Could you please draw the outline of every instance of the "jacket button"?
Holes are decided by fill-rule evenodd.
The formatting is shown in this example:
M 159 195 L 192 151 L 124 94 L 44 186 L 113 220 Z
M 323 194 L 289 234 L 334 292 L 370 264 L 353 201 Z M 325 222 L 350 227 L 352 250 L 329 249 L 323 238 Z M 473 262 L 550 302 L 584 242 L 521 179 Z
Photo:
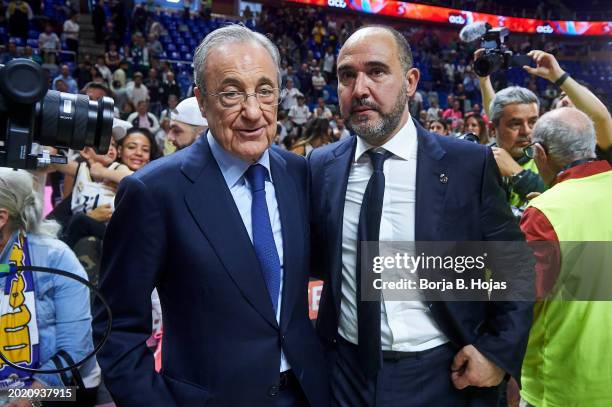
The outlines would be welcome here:
M 268 391 L 268 395 L 273 397 L 278 395 L 279 389 L 279 387 L 275 385 L 271 385 Z
M 335 338 L 333 338 L 332 341 L 333 344 L 337 344 L 337 339 Z

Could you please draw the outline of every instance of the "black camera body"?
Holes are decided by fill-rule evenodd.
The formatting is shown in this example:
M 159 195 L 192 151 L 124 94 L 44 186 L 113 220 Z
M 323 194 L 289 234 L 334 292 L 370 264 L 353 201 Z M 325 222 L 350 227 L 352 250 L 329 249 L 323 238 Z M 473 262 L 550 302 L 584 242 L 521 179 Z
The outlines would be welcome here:
M 504 42 L 509 33 L 508 27 L 497 27 L 488 29 L 481 39 L 481 47 L 484 48 L 484 52 L 474 63 L 474 70 L 477 75 L 483 77 L 488 76 L 492 73 L 501 69 L 506 69 L 510 67 L 512 60 L 513 53 L 507 47 Z
M 469 132 L 464 134 L 463 134 L 456 137 L 458 139 L 463 140 L 474 143 L 479 144 L 480 142 L 480 138 L 475 134 L 471 132 Z
M 98 101 L 90 100 L 87 96 L 64 93 L 52 90 L 48 91 L 47 81 L 41 67 L 33 61 L 26 59 L 15 59 L 0 67 L 0 166 L 25 169 L 35 169 L 51 163 L 65 163 L 65 157 L 52 155 L 47 152 L 37 154 L 32 152 L 33 142 L 40 145 L 80 150 L 87 146 L 92 147 L 102 154 L 108 151 L 112 130 L 114 103 L 110 97 L 104 97 Z

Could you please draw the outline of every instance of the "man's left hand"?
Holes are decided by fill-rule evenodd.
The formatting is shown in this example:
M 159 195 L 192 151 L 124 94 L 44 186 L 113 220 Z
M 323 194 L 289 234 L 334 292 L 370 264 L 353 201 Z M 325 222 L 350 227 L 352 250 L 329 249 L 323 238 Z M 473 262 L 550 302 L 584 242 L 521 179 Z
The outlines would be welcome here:
M 460 390 L 469 386 L 480 387 L 489 387 L 496 386 L 502 382 L 505 374 L 503 370 L 490 361 L 483 355 L 472 345 L 467 345 L 458 352 L 453 361 L 451 368 L 451 378 L 455 387 Z
M 507 151 L 501 148 L 497 147 L 492 147 L 493 153 L 500 172 L 503 177 L 510 177 L 517 174 L 523 170 L 523 169 L 512 157 Z

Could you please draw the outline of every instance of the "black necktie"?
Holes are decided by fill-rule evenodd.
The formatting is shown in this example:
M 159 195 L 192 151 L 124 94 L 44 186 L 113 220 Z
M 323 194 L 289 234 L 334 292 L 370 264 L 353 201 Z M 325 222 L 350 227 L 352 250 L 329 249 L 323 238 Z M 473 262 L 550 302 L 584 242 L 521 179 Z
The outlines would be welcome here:
M 373 172 L 369 180 L 364 194 L 360 212 L 358 230 L 356 267 L 357 289 L 358 339 L 358 352 L 361 366 L 366 377 L 375 377 L 381 366 L 381 335 L 380 326 L 381 322 L 380 315 L 381 311 L 380 292 L 373 289 L 374 274 L 372 270 L 372 259 L 379 254 L 377 247 L 362 247 L 362 242 L 378 242 L 385 186 L 385 177 L 383 171 L 384 161 L 393 154 L 389 152 L 375 152 L 370 150 L 366 152 L 370 156 Z M 366 298 L 374 298 L 374 301 L 362 301 L 363 293 L 368 293 Z

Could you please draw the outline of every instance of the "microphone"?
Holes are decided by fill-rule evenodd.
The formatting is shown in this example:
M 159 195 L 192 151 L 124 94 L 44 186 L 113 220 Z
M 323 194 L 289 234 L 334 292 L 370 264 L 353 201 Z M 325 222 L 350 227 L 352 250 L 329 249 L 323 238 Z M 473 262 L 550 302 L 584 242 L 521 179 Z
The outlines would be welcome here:
M 491 27 L 488 23 L 482 22 L 477 22 L 466 25 L 462 28 L 459 34 L 461 41 L 468 43 L 472 42 L 481 38 Z

